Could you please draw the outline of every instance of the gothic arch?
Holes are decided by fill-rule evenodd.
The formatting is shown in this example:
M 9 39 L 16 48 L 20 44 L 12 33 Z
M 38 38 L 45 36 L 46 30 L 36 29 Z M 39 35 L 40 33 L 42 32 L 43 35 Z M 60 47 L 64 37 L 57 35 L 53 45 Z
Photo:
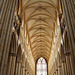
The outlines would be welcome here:
M 22 60 L 22 52 L 21 45 L 19 45 L 17 51 L 17 62 L 21 62 Z
M 39 72 L 38 69 L 41 71 L 41 69 L 44 71 L 45 70 L 45 72 L 47 72 L 47 73 L 45 73 L 45 75 L 48 75 L 48 63 L 47 60 L 44 57 L 40 57 L 36 60 L 36 75 L 38 75 L 37 71 Z M 42 61 L 41 63 L 38 63 L 39 61 Z M 40 74 L 40 75 L 43 75 L 43 74 Z M 40 68 L 39 65 L 40 65 Z M 44 67 L 44 66 L 46 66 Z M 42 72 L 42 73 L 44 73 Z M 43 61 L 44 61 L 44 62 Z M 40 64 L 41 64 L 41 65 Z M 42 66 L 43 66 L 43 67 Z M 41 68 L 42 67 L 42 68 Z M 45 69 L 46 69 L 46 70 Z
M 17 53 L 17 44 L 16 33 L 14 32 L 12 32 L 10 44 L 9 53 Z
M 8 64 L 8 67 L 7 67 L 7 75 L 10 75 L 11 73 L 14 74 L 14 71 L 15 71 L 15 62 L 16 62 L 16 56 L 17 56 L 17 38 L 16 38 L 16 33 L 15 32 L 12 32 L 12 34 L 11 34 L 11 41 L 10 40 L 9 55 L 8 55 L 8 63 L 7 64 Z M 12 70 L 9 70 L 12 69 Z M 12 71 L 13 70 L 13 71 Z

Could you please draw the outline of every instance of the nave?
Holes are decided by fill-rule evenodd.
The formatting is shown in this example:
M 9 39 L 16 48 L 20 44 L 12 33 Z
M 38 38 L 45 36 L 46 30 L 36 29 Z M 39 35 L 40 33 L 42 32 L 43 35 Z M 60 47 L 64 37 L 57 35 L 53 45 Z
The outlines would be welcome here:
M 0 75 L 75 75 L 75 15 L 74 11 L 75 12 L 74 8 L 75 2 L 74 0 L 0 0 Z

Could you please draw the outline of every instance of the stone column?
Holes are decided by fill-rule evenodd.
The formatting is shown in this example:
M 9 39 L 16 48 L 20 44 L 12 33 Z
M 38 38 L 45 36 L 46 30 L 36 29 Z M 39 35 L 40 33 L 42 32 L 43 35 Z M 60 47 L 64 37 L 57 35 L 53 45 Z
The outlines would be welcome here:
M 22 57 L 22 63 L 21 72 L 22 74 L 20 75 L 25 75 L 25 62 L 26 58 L 25 60 L 25 54 L 23 52 Z
M 27 59 L 26 57 L 25 64 L 25 75 L 27 75 Z
M 73 67 L 72 65 L 73 69 L 73 75 L 75 75 L 75 32 L 74 27 L 75 29 L 75 23 L 74 18 L 75 20 L 74 16 L 75 18 L 74 7 L 74 2 L 75 4 L 74 0 L 61 0 L 63 10 L 65 18 L 65 23 L 67 27 L 67 31 L 69 39 L 70 47 L 72 59 L 72 63 Z
M 21 66 L 21 75 L 25 75 L 25 67 Z
M 7 75 L 10 75 L 11 65 L 12 61 L 12 57 L 13 56 L 9 55 L 8 62 L 7 73 Z
M 7 9 L 8 7 L 9 2 L 10 4 L 9 0 L 2 0 L 1 3 L 1 11 L 0 16 L 1 14 L 0 26 L 0 33 L 2 34 L 3 29 L 3 25 L 2 25 L 5 20 L 5 16 L 7 13 L 6 12 L 11 10 Z M 1 38 L 1 34 L 0 36 Z M 1 43 L 1 39 L 0 41 Z M 7 16 L 8 16 L 8 15 L 7 14 Z
M 66 64 L 67 74 L 69 75 L 73 75 L 73 71 L 72 64 L 73 63 L 69 62 L 73 60 L 70 60 L 71 56 L 71 52 L 70 48 L 69 44 L 70 45 L 68 41 L 67 32 L 66 30 L 66 35 L 64 44 L 65 48 L 64 46 L 65 54 L 64 52 L 66 60 Z
M 7 69 L 7 75 L 14 75 L 15 69 L 15 67 L 16 55 L 15 53 L 11 53 L 9 56 L 8 62 L 9 61 Z
M 61 68 L 60 70 L 61 66 L 59 64 L 58 69 L 58 75 L 61 75 L 61 70 L 60 72 Z
M 67 52 L 66 55 L 66 63 L 67 67 L 68 75 L 72 75 L 72 70 L 69 58 L 70 58 L 70 54 L 69 56 L 70 52 Z
M 29 70 L 28 61 L 27 64 L 27 75 L 29 74 Z
M 18 62 L 18 75 L 22 74 L 21 73 L 21 62 Z
M 25 75 L 25 67 L 23 67 L 22 70 L 22 74 Z
M 1 29 L 3 29 L 1 30 L 1 36 L 0 37 L 1 39 L 0 39 L 0 44 L 1 46 L 0 46 L 0 75 L 6 75 L 6 68 L 7 68 L 7 59 L 8 59 L 8 54 L 9 54 L 10 39 L 11 39 L 12 27 L 13 27 L 13 19 L 14 19 L 14 13 L 16 8 L 17 0 L 11 0 L 11 1 L 10 0 L 4 0 L 3 2 L 6 2 L 6 4 L 4 3 L 3 4 L 5 4 L 5 5 L 2 6 L 1 14 L 3 14 L 3 15 L 1 15 L 2 17 L 1 17 L 2 19 L 1 19 Z M 4 7 L 6 7 L 4 8 Z M 6 5 L 6 6 L 5 6 Z M 4 10 L 5 9 L 5 10 Z M 6 15 L 6 16 L 5 16 Z
M 66 46 L 61 44 L 60 53 L 61 57 L 61 61 L 62 71 L 62 75 L 67 75 L 65 69 L 66 71 L 65 66 L 66 68 L 65 63 L 65 59 L 64 50 L 64 46 Z
M 20 75 L 21 73 L 21 62 L 17 62 L 16 65 L 15 75 Z
M 62 75 L 61 70 L 62 70 L 61 65 L 61 60 L 59 52 L 58 54 L 58 75 Z
M 62 60 L 62 70 L 63 74 L 61 75 L 67 75 L 65 69 L 65 62 L 66 61 Z
M 15 68 L 16 66 L 15 73 L 14 75 L 17 75 L 18 69 L 18 64 L 16 60 L 16 64 Z
M 70 54 L 69 59 L 69 60 L 71 68 L 72 75 L 73 75 L 73 70 L 72 59 Z
M 21 73 L 22 60 L 22 54 L 21 45 L 18 46 L 17 54 L 16 67 L 15 75 L 20 75 Z
M 68 73 L 67 64 L 65 60 L 65 69 L 66 75 L 68 75 Z
M 16 57 L 14 56 L 13 55 L 12 60 L 11 70 L 10 73 L 11 71 L 10 75 L 14 75 L 15 69 L 15 63 Z
M 58 75 L 58 65 L 57 56 L 55 62 L 56 60 L 56 75 Z

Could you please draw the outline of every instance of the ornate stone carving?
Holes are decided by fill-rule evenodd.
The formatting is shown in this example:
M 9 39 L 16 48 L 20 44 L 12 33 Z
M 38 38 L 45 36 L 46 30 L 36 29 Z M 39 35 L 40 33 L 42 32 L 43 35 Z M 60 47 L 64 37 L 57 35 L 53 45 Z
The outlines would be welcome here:
M 21 20 L 21 18 L 19 14 L 18 15 L 18 11 L 17 14 L 15 16 L 14 23 L 14 27 L 17 32 L 17 33 L 19 37 L 20 32 Z

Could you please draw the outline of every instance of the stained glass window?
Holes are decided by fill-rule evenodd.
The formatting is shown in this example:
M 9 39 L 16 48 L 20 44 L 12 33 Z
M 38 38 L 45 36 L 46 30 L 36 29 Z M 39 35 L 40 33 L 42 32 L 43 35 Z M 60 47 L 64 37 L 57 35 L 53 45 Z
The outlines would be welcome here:
M 42 58 L 38 59 L 36 67 L 37 69 L 36 68 L 37 72 L 36 70 L 36 75 L 47 75 L 47 64 L 45 59 L 41 57 Z

